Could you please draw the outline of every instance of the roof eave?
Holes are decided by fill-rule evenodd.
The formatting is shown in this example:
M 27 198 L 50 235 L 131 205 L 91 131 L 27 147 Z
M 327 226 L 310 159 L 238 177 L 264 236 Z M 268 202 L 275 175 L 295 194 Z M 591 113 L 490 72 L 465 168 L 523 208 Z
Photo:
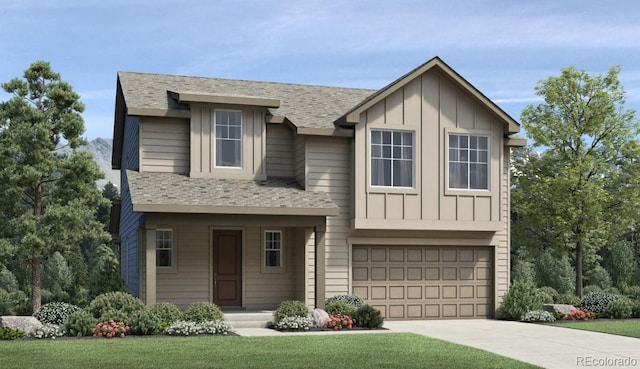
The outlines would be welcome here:
M 279 108 L 281 104 L 280 99 L 275 99 L 263 97 L 222 94 L 218 94 L 186 91 L 174 91 L 168 90 L 169 95 L 181 103 L 208 103 L 234 105 L 249 106 L 254 106 L 270 108 Z
M 339 208 L 335 207 L 331 208 L 302 208 L 280 207 L 252 207 L 230 206 L 198 205 L 160 204 L 137 204 L 133 203 L 133 212 L 156 213 L 182 213 L 215 214 L 259 215 L 281 215 L 304 216 L 337 216 L 339 213 Z

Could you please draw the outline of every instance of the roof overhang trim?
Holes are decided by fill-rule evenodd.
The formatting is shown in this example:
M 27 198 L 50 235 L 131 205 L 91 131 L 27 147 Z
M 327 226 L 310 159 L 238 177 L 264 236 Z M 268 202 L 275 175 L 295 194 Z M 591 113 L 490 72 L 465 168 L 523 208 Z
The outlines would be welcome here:
M 182 103 L 208 103 L 236 105 L 254 106 L 272 108 L 279 108 L 281 103 L 280 99 L 275 99 L 263 97 L 210 93 L 183 91 L 173 91 L 167 90 L 171 97 Z
M 187 213 L 210 214 L 230 214 L 253 215 L 282 215 L 305 216 L 335 216 L 339 215 L 339 208 L 301 208 L 279 207 L 251 207 L 229 206 L 193 205 L 176 205 L 154 204 L 133 204 L 133 212 L 139 212 L 162 213 Z

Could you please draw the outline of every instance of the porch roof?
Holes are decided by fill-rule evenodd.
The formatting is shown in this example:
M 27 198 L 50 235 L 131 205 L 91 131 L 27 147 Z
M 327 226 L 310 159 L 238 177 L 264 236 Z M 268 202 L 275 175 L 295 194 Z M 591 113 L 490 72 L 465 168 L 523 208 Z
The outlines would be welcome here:
M 272 178 L 262 181 L 208 178 L 192 178 L 186 175 L 170 173 L 142 172 L 127 170 L 127 175 L 133 208 L 133 212 L 184 213 L 223 214 L 293 215 L 328 216 L 338 215 L 339 209 L 327 193 L 306 191 L 292 178 Z

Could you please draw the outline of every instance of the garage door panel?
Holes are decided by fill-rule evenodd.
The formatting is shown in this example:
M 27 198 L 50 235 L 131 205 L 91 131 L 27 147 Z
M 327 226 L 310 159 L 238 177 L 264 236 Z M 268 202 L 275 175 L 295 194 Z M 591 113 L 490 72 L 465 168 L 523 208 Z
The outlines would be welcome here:
M 454 318 L 474 318 L 489 317 L 492 311 L 493 285 L 492 259 L 493 251 L 490 247 L 416 246 L 354 246 L 352 262 L 352 292 L 380 310 L 386 319 L 431 319 Z

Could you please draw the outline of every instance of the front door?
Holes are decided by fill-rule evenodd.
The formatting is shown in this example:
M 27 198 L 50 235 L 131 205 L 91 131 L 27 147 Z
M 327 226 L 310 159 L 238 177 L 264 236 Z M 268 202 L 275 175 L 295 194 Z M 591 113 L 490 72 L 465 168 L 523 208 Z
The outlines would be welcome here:
M 237 307 L 241 307 L 241 256 L 242 232 L 238 230 L 217 230 L 213 232 L 213 301 L 216 305 L 226 307 L 232 306 Z

